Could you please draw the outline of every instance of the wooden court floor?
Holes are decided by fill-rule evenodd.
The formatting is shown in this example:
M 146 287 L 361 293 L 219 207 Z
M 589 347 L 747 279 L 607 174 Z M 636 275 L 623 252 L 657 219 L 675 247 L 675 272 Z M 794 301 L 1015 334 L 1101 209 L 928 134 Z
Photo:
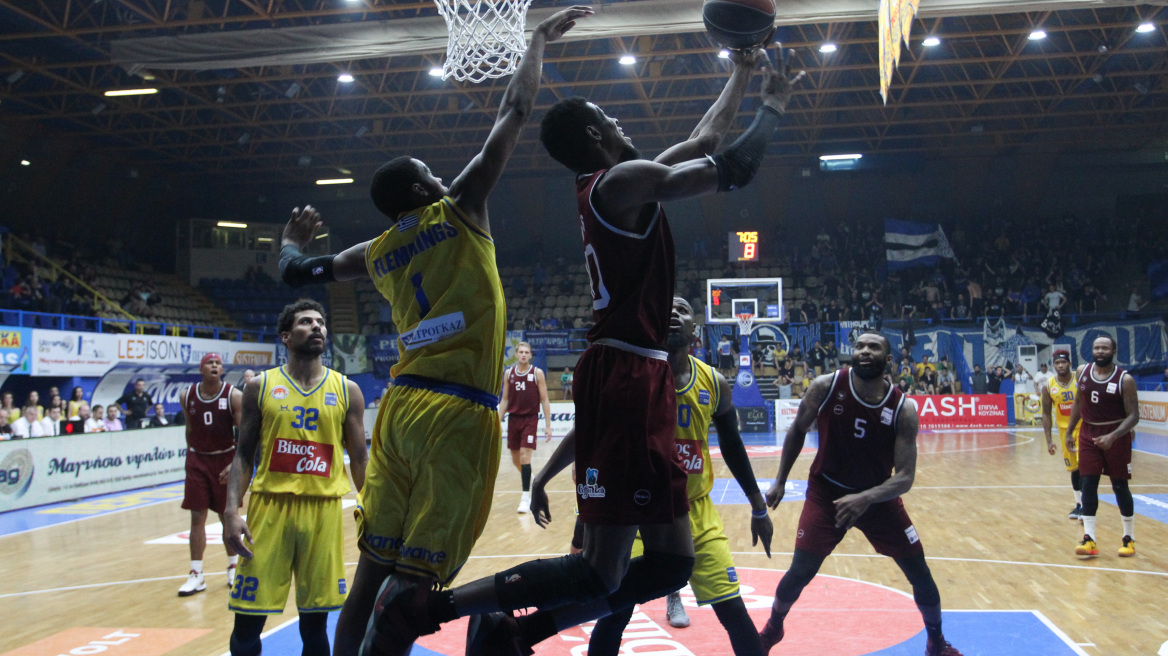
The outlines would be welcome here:
M 1137 557 L 1117 558 L 1121 527 L 1116 506 L 1101 502 L 1099 516 L 1100 557 L 1082 562 L 1072 553 L 1082 531 L 1066 517 L 1074 502 L 1061 458 L 1046 455 L 1040 430 L 921 435 L 917 482 L 904 501 L 922 539 L 947 610 L 1038 610 L 1076 645 L 1077 654 L 1154 655 L 1168 639 L 1168 549 L 1168 525 L 1141 515 L 1136 522 Z M 226 608 L 225 559 L 221 546 L 207 547 L 208 592 L 184 599 L 175 596 L 187 570 L 187 546 L 145 543 L 187 529 L 188 516 L 176 500 L 0 538 L 0 654 L 66 653 L 25 647 L 78 627 L 188 629 L 166 653 L 178 656 L 219 656 L 226 652 L 233 618 Z M 557 555 L 566 551 L 573 523 L 570 477 L 562 475 L 552 485 L 553 525 L 545 531 L 514 511 L 519 495 L 519 476 L 507 460 L 501 467 L 494 507 L 485 533 L 459 579 L 464 582 L 540 555 Z M 750 545 L 748 506 L 719 505 L 739 568 L 784 569 L 789 564 L 801 502 L 792 502 L 772 512 L 776 530 L 772 560 Z M 821 573 L 905 591 L 911 590 L 891 560 L 877 557 L 860 535 L 853 531 L 826 562 Z M 1168 457 L 1136 452 L 1132 490 L 1137 495 L 1168 494 Z M 753 447 L 751 460 L 760 481 L 774 477 L 778 449 Z M 352 572 L 357 556 L 353 524 L 346 524 L 346 559 Z M 813 454 L 805 453 L 797 463 L 791 479 L 805 479 Z M 293 603 L 282 616 L 269 618 L 269 629 L 296 615 Z M 716 477 L 731 478 L 722 460 L 714 458 Z M 551 452 L 550 445 L 542 445 L 536 455 L 537 469 Z M 97 646 L 72 653 L 99 653 Z M 834 653 L 827 640 L 822 653 Z M 783 644 L 771 653 L 783 654 Z

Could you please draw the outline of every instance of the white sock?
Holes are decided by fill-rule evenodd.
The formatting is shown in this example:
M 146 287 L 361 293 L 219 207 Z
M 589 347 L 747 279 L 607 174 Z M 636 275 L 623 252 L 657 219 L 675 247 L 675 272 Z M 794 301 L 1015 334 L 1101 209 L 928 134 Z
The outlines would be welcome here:
M 1082 494 L 1081 490 L 1075 490 L 1074 493 L 1075 498 L 1076 502 L 1077 505 L 1081 505 L 1082 501 Z
M 229 567 L 238 565 L 239 557 L 238 555 L 232 555 L 228 557 L 228 563 Z
M 1125 536 L 1130 537 L 1134 540 L 1134 515 L 1129 517 L 1121 516 L 1124 534 Z
M 203 560 L 190 560 L 190 566 L 191 570 L 196 572 L 201 575 L 203 572 Z
M 1084 533 L 1093 541 L 1095 541 L 1096 533 L 1096 516 L 1084 516 L 1081 517 L 1083 523 Z

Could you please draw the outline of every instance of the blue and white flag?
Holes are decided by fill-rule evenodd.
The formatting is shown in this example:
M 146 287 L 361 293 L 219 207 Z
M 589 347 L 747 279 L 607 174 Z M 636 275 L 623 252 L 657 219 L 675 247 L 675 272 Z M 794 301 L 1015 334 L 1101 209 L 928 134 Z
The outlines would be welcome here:
M 918 266 L 932 266 L 944 258 L 956 261 L 956 257 L 940 224 L 927 224 L 885 219 L 885 237 L 887 269 L 893 271 Z

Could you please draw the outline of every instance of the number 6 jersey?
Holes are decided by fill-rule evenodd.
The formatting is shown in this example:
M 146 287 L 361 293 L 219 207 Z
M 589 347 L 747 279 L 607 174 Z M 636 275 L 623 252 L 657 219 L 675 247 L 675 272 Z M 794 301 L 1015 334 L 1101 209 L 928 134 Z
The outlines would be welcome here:
M 259 407 L 262 415 L 260 454 L 255 478 L 251 487 L 253 492 L 341 498 L 351 490 L 344 464 L 343 425 L 349 404 L 345 376 L 326 368 L 324 377 L 313 390 L 302 390 L 280 367 L 262 372 L 249 386 L 258 384 L 260 391 Z

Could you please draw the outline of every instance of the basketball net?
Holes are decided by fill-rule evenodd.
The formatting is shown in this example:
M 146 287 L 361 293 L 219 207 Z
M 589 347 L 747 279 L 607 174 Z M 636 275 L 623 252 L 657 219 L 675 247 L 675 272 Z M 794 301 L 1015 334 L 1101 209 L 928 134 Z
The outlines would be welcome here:
M 457 80 L 478 83 L 490 78 L 499 78 L 513 73 L 526 50 L 525 27 L 526 13 L 533 0 L 435 0 L 439 11 L 445 20 L 449 31 L 448 44 L 442 79 L 453 77 Z
M 741 337 L 749 338 L 751 334 L 754 316 L 752 313 L 742 313 L 736 315 L 738 325 L 739 325 Z

